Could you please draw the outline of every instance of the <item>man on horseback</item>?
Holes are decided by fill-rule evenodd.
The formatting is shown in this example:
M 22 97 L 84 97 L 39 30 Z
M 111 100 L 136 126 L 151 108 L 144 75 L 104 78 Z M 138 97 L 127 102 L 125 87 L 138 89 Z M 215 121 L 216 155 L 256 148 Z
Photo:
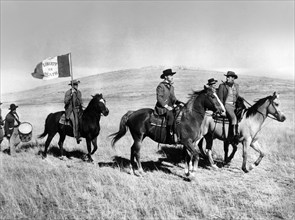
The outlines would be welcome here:
M 229 120 L 229 131 L 228 136 L 229 142 L 234 143 L 238 143 L 238 137 L 239 139 L 238 132 L 238 123 L 237 118 L 235 112 L 236 106 L 236 102 L 239 96 L 239 85 L 233 81 L 239 77 L 232 71 L 228 71 L 226 75 L 226 81 L 219 85 L 218 89 L 217 94 L 219 98 L 223 104 L 226 110 L 226 114 Z
M 208 79 L 208 84 L 207 82 L 206 86 L 211 88 L 214 93 L 215 93 L 217 88 L 216 87 L 216 83 L 219 81 L 213 78 L 209 78 L 211 79 Z
M 172 70 L 170 69 L 165 69 L 159 78 L 164 79 L 157 87 L 156 92 L 157 102 L 155 106 L 155 110 L 156 114 L 161 115 L 159 116 L 165 115 L 167 120 L 167 138 L 166 138 L 168 143 L 172 142 L 173 144 L 174 140 L 173 135 L 173 130 L 174 116 L 173 111 L 174 105 L 182 104 L 183 106 L 183 103 L 177 100 L 175 96 L 173 84 L 173 75 L 177 72 L 172 72 Z
M 71 120 L 73 127 L 73 132 L 78 144 L 80 143 L 81 139 L 80 140 L 79 123 L 79 112 L 82 111 L 82 94 L 80 90 L 78 90 L 78 84 L 81 82 L 78 80 L 73 80 L 68 84 L 72 86 L 72 88 L 68 90 L 65 94 L 64 100 L 65 106 L 65 113 L 66 121 L 67 121 Z

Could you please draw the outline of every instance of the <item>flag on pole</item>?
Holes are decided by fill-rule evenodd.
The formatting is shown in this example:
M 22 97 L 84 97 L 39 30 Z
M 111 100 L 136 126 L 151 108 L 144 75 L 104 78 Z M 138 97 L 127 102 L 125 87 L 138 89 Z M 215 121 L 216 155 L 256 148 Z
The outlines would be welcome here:
M 56 78 L 63 77 L 67 77 L 71 76 L 71 71 L 70 54 L 66 54 L 60 56 L 52 57 L 48 58 L 37 64 L 37 65 L 32 75 L 35 78 L 46 80 L 54 79 Z

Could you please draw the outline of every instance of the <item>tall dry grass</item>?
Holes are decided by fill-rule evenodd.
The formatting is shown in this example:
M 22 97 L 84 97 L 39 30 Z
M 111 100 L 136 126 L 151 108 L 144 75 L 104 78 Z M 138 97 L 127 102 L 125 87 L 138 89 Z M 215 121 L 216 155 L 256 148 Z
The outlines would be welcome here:
M 141 151 L 143 168 L 145 172 L 144 177 L 138 177 L 128 174 L 129 167 L 130 147 L 132 143 L 132 138 L 129 133 L 117 142 L 116 148 L 112 149 L 108 135 L 117 131 L 121 117 L 125 112 L 145 107 L 153 107 L 155 98 L 147 88 L 142 87 L 140 94 L 133 94 L 134 88 L 129 88 L 128 92 L 124 91 L 122 98 L 119 94 L 104 92 L 110 112 L 109 117 L 101 117 L 101 133 L 98 138 L 98 151 L 93 155 L 94 163 L 86 163 L 80 157 L 86 150 L 85 140 L 78 146 L 73 138 L 67 138 L 64 147 L 70 157 L 63 160 L 58 159 L 57 134 L 51 144 L 50 153 L 45 160 L 41 159 L 40 150 L 44 149 L 44 140 L 36 139 L 37 134 L 43 133 L 45 118 L 51 112 L 63 110 L 63 104 L 59 102 L 54 103 L 50 102 L 40 105 L 25 103 L 17 109 L 22 120 L 31 122 L 34 126 L 33 141 L 17 150 L 17 157 L 12 157 L 2 151 L 8 147 L 6 140 L 0 154 L 0 219 L 7 219 L 293 219 L 295 211 L 294 176 L 295 161 L 294 142 L 294 96 L 287 92 L 281 94 L 282 108 L 288 119 L 282 123 L 267 119 L 261 131 L 259 140 L 266 155 L 259 166 L 246 175 L 241 169 L 242 157 L 241 145 L 239 145 L 236 155 L 229 167 L 216 170 L 209 170 L 202 159 L 194 179 L 187 179 L 184 175 L 181 147 L 163 146 L 159 149 L 156 143 L 147 138 L 144 142 Z M 252 100 L 271 95 L 276 86 L 274 81 L 272 88 L 263 87 L 263 94 L 258 94 L 255 90 L 245 89 L 245 99 Z M 222 143 L 216 139 L 213 147 L 215 158 L 223 159 L 223 150 Z M 248 151 L 248 164 L 253 163 L 259 155 L 251 147 Z M 187 87 L 179 95 L 185 99 L 192 87 Z M 117 91 L 126 88 L 126 84 L 118 84 Z M 250 79 L 245 79 L 245 84 L 251 84 Z M 89 86 L 89 92 L 97 89 Z M 179 79 L 179 84 L 186 84 Z

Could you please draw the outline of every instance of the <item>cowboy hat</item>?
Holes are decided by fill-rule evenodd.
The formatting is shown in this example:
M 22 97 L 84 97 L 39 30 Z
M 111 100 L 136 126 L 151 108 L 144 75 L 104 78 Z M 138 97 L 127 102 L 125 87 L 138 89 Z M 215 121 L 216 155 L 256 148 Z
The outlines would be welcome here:
M 230 71 L 229 70 L 225 76 L 228 77 L 234 77 L 236 79 L 239 77 L 234 73 L 236 72 Z
M 214 79 L 215 78 L 211 78 L 209 79 L 208 80 L 207 86 L 208 85 L 212 85 L 217 83 L 219 81 Z
M 166 78 L 164 77 L 170 75 L 173 75 L 177 72 L 172 72 L 172 69 L 166 69 L 166 71 L 165 69 L 160 77 L 162 79 Z
M 19 107 L 14 104 L 11 104 L 9 110 L 14 111 L 12 110 L 17 110 L 15 109 Z
M 76 80 L 72 80 L 68 85 L 73 85 L 71 84 L 76 85 L 77 85 L 81 82 L 80 81 L 75 79 Z

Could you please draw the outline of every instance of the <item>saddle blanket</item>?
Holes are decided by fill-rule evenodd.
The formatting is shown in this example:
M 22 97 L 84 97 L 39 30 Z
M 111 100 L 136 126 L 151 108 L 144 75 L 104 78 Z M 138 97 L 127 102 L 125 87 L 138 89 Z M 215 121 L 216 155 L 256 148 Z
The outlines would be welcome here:
M 165 116 L 160 116 L 156 115 L 153 113 L 152 112 L 150 119 L 150 124 L 154 126 L 162 127 L 166 127 L 166 120 Z
M 62 114 L 62 115 L 59 121 L 60 124 L 67 125 L 71 126 L 70 120 L 68 121 L 66 121 L 65 114 Z

